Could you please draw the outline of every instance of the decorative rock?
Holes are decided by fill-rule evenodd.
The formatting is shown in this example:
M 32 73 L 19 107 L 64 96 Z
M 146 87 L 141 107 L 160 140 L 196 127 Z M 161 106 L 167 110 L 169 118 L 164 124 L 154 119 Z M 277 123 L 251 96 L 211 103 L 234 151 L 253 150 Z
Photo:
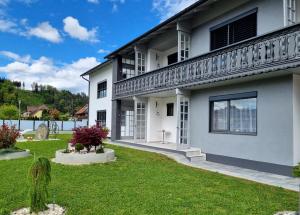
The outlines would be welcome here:
M 20 151 L 7 153 L 3 154 L 0 155 L 0 160 L 10 160 L 14 159 L 23 158 L 31 156 L 30 151 L 28 150 L 23 150 L 25 151 Z
M 18 210 L 11 213 L 11 215 L 64 215 L 65 213 L 65 209 L 60 206 L 56 204 L 47 204 L 48 210 L 42 212 L 38 212 L 38 214 L 32 213 L 30 213 L 30 208 L 23 208 Z
M 65 150 L 60 150 L 56 151 L 55 157 L 52 161 L 57 163 L 69 165 L 79 165 L 97 163 L 105 163 L 113 161 L 115 161 L 115 154 L 114 150 L 105 148 L 103 153 L 98 153 L 92 152 L 86 153 L 88 152 L 75 153 L 77 152 L 64 153 Z
M 45 140 L 49 138 L 49 128 L 43 123 L 39 125 L 36 131 L 35 138 L 35 139 L 40 140 Z

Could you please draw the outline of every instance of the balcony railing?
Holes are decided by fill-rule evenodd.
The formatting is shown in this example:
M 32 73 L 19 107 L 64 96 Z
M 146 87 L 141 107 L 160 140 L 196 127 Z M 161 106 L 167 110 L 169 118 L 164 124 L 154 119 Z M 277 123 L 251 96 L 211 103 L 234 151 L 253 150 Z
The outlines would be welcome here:
M 164 90 L 172 89 L 210 83 L 240 77 L 258 74 L 294 67 L 300 66 L 300 23 L 292 26 L 260 36 L 204 54 L 172 65 L 137 76 L 114 83 L 114 98 L 120 98 L 146 94 Z

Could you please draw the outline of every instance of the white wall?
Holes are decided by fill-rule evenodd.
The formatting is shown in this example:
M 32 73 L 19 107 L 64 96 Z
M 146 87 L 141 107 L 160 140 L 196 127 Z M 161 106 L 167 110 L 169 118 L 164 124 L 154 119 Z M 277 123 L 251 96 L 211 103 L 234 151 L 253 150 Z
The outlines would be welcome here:
M 147 72 L 158 69 L 162 67 L 164 67 L 168 65 L 168 55 L 178 52 L 178 49 L 176 45 L 175 47 L 173 47 L 164 51 L 160 51 L 155 49 L 148 49 L 147 56 Z M 155 57 L 158 56 L 158 59 Z
M 293 78 L 293 130 L 294 128 L 293 132 L 294 136 L 293 135 L 294 149 L 294 165 L 297 165 L 300 161 L 300 76 L 298 75 L 294 75 Z
M 257 25 L 258 35 L 260 35 L 280 28 L 284 27 L 283 6 L 283 0 L 253 0 L 248 2 L 237 0 L 232 0 L 229 5 L 227 1 L 221 1 L 215 4 L 210 10 L 202 12 L 193 22 L 195 26 L 200 25 L 192 30 L 191 39 L 191 57 L 206 53 L 210 51 L 210 28 L 215 26 L 225 21 L 235 17 L 254 8 L 258 8 L 257 17 Z M 238 6 L 232 10 L 233 5 Z M 229 11 L 227 12 L 224 15 L 224 11 Z M 205 24 L 202 20 L 206 20 Z
M 162 141 L 162 130 L 164 129 L 166 132 L 165 137 L 165 141 L 168 142 L 176 143 L 177 121 L 176 119 L 177 115 L 176 101 L 176 97 L 170 97 L 158 98 L 152 97 L 148 99 L 147 123 L 147 140 L 148 142 L 155 141 Z M 172 116 L 167 116 L 167 104 L 169 103 L 174 103 L 174 115 Z M 156 109 L 156 101 L 158 105 Z
M 89 78 L 90 80 L 90 89 L 89 110 L 89 126 L 95 125 L 95 120 L 97 120 L 97 111 L 104 110 L 106 110 L 106 124 L 109 129 L 111 129 L 111 120 L 112 98 L 112 64 L 110 63 L 97 71 L 91 74 Z M 97 98 L 97 84 L 100 82 L 104 81 L 105 79 L 107 82 L 107 96 L 104 98 Z
M 212 88 L 203 90 L 192 91 L 191 102 L 191 145 L 195 147 L 199 147 L 206 153 L 244 159 L 284 165 L 291 166 L 294 164 L 293 155 L 294 151 L 293 144 L 293 119 L 292 76 L 284 76 L 282 77 L 264 79 L 257 81 Z M 257 91 L 257 135 L 244 135 L 218 134 L 209 132 L 209 96 L 225 95 L 246 92 Z

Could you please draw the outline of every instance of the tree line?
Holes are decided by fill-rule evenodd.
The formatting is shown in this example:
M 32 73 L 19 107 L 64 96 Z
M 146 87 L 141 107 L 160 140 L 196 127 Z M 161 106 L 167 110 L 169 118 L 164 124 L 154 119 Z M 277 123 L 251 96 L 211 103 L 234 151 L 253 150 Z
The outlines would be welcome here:
M 25 112 L 28 106 L 33 106 L 45 104 L 51 109 L 56 109 L 61 115 L 70 116 L 74 116 L 77 110 L 85 105 L 88 101 L 88 96 L 84 93 L 73 93 L 67 90 L 60 90 L 52 86 L 48 85 L 41 85 L 37 83 L 32 83 L 31 90 L 25 90 L 25 84 L 21 82 L 13 81 L 1 78 L 0 81 L 0 106 L 14 106 L 18 108 L 19 104 L 19 101 L 21 101 L 21 113 Z

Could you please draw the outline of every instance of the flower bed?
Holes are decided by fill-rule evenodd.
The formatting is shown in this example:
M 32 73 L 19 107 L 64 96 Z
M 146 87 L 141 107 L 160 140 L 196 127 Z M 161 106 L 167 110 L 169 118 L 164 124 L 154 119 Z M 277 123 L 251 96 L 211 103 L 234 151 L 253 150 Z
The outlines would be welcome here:
M 103 163 L 110 162 L 115 160 L 115 154 L 114 150 L 110 149 L 104 148 L 103 140 L 107 138 L 108 130 L 99 126 L 93 126 L 89 128 L 78 128 L 74 130 L 73 136 L 69 144 L 65 150 L 60 150 L 56 151 L 55 157 L 53 161 L 58 163 L 70 165 L 77 165 L 97 163 Z
M 105 163 L 113 161 L 115 161 L 115 154 L 114 150 L 105 148 L 104 153 L 100 153 L 90 152 L 89 153 L 85 152 L 76 153 L 76 152 L 65 153 L 65 150 L 60 150 L 56 151 L 55 158 L 52 160 L 57 163 L 69 165 L 81 165 L 86 164 L 101 163 Z
M 15 126 L 9 127 L 9 126 L 5 124 L 1 126 L 0 127 L 0 160 L 7 160 L 21 158 L 30 156 L 30 154 L 29 150 L 26 150 L 20 149 L 15 146 L 17 138 L 21 135 L 20 134 L 18 130 L 17 130 Z

